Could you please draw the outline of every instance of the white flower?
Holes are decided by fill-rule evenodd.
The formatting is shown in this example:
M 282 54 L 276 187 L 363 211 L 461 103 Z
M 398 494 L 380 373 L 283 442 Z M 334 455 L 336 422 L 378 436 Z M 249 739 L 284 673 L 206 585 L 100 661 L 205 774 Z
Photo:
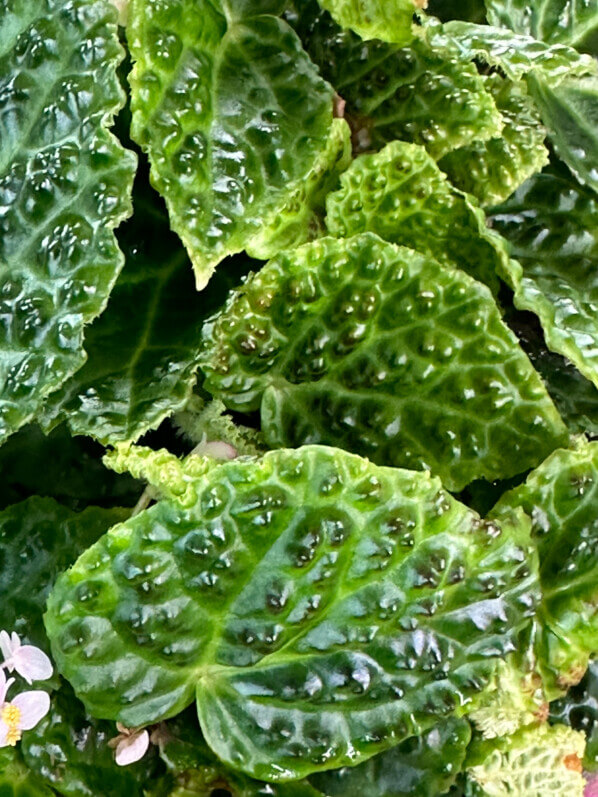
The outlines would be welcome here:
M 29 691 L 19 694 L 11 701 L 6 701 L 7 691 L 14 682 L 12 678 L 7 680 L 4 671 L 0 669 L 0 747 L 13 746 L 21 739 L 22 731 L 32 729 L 48 713 L 50 706 L 50 697 L 45 691 Z
M 3 666 L 10 672 L 14 670 L 30 684 L 34 681 L 45 680 L 51 677 L 53 673 L 53 669 L 50 659 L 41 649 L 31 645 L 21 645 L 19 636 L 14 632 L 10 635 L 4 629 L 0 634 L 0 649 L 4 658 Z
M 117 728 L 120 732 L 119 735 L 110 741 L 109 745 L 115 749 L 115 760 L 118 766 L 125 766 L 134 763 L 139 760 L 144 756 L 148 749 L 150 741 L 149 732 L 145 729 L 130 729 L 117 722 Z

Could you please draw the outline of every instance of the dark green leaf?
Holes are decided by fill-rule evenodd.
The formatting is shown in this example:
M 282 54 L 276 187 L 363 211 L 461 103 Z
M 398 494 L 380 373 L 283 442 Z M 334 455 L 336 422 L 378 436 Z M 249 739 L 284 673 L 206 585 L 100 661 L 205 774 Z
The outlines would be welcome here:
M 0 333 L 0 441 L 34 417 L 46 395 L 59 386 L 84 363 L 83 338 L 84 325 L 101 313 L 124 260 L 112 231 L 130 212 L 130 191 L 136 156 L 124 150 L 107 130 L 124 99 L 115 71 L 124 54 L 117 40 L 116 9 L 104 0 L 4 0 L 0 13 L 0 207 L 0 311 L 3 321 Z
M 227 255 L 246 250 L 255 257 L 267 257 L 286 246 L 307 240 L 313 233 L 314 217 L 313 208 L 326 181 L 345 157 L 348 131 L 344 120 L 333 120 L 333 90 L 319 76 L 294 33 L 284 21 L 263 13 L 263 4 L 198 0 L 133 0 L 129 12 L 128 41 L 135 64 L 131 77 L 134 139 L 148 152 L 154 185 L 166 199 L 172 228 L 180 235 L 193 263 L 198 289 L 203 288 L 217 265 Z
M 499 525 L 485 522 L 445 492 L 429 474 L 380 468 L 358 457 L 332 448 L 314 446 L 295 451 L 272 451 L 260 459 L 244 458 L 216 466 L 191 456 L 183 465 L 161 453 L 120 450 L 113 460 L 122 468 L 131 460 L 136 471 L 145 456 L 148 473 L 155 466 L 159 479 L 182 497 L 166 499 L 111 530 L 58 580 L 47 605 L 46 624 L 57 664 L 93 714 L 136 726 L 175 715 L 195 698 L 205 740 L 223 762 L 256 778 L 277 781 L 301 778 L 315 771 L 358 763 L 443 720 L 473 709 L 534 612 L 536 597 L 535 553 L 529 537 L 529 522 L 519 513 Z
M 0 797 L 53 797 L 54 792 L 28 770 L 18 749 L 10 747 L 0 749 Z
M 430 257 L 387 244 L 369 233 L 346 240 L 324 239 L 273 260 L 231 297 L 221 314 L 205 326 L 201 365 L 206 377 L 205 387 L 233 409 L 244 411 L 261 409 L 263 435 L 271 448 L 321 442 L 365 455 L 379 464 L 428 469 L 440 476 L 449 489 L 460 489 L 475 478 L 492 479 L 511 476 L 537 464 L 559 444 L 566 444 L 567 433 L 537 374 L 505 325 L 488 290 L 458 270 L 444 269 Z
M 598 770 L 598 661 L 591 661 L 584 677 L 580 683 L 570 688 L 564 697 L 552 703 L 550 709 L 550 715 L 551 721 L 565 723 L 586 735 L 587 742 L 584 758 L 584 768 L 593 771 Z

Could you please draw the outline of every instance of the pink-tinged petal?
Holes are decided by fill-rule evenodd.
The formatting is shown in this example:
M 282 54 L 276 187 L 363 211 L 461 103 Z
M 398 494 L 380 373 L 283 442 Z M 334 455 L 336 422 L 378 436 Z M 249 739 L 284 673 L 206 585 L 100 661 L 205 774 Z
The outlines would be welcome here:
M 7 660 L 11 658 L 13 652 L 12 648 L 11 639 L 8 633 L 3 629 L 0 633 L 0 650 L 2 653 L 4 660 Z
M 221 460 L 234 460 L 238 455 L 237 450 L 231 445 L 222 441 L 214 441 L 212 442 L 205 442 L 201 444 L 195 449 L 195 453 L 203 456 L 207 456 Z
M 35 681 L 47 680 L 53 675 L 53 666 L 48 656 L 41 650 L 34 646 L 26 645 L 20 647 L 13 656 L 13 665 L 19 675 L 20 675 L 30 684 Z
M 9 728 L 1 719 L 0 721 L 0 748 L 8 746 L 7 737 Z
M 6 695 L 11 686 L 15 682 L 15 678 L 11 678 L 7 679 L 3 669 L 0 668 L 0 709 L 6 701 Z
M 594 774 L 592 775 L 587 775 L 587 779 L 584 793 L 584 797 L 598 797 L 598 774 Z
M 141 759 L 145 754 L 149 746 L 149 734 L 146 729 L 136 732 L 120 741 L 116 748 L 115 760 L 118 766 L 125 766 L 133 763 Z
M 50 700 L 49 696 L 46 692 L 39 690 L 21 693 L 10 702 L 20 710 L 21 716 L 18 727 L 22 730 L 27 730 L 31 729 L 48 713 L 50 706 Z

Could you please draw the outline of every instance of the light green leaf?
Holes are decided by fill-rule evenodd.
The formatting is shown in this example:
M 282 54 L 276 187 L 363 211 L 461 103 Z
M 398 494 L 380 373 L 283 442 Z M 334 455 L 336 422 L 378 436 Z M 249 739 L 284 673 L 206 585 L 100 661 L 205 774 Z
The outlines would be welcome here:
M 342 177 L 340 190 L 327 197 L 327 227 L 334 236 L 345 237 L 368 231 L 375 233 L 385 240 L 430 254 L 442 265 L 459 268 L 488 285 L 496 292 L 498 288 L 498 277 L 510 273 L 511 267 L 505 241 L 486 227 L 486 219 L 476 200 L 453 187 L 424 148 L 396 141 L 390 144 L 377 154 L 358 157 Z
M 590 662 L 587 672 L 580 683 L 570 688 L 565 696 L 550 705 L 550 721 L 564 723 L 571 726 L 576 730 L 584 732 L 587 740 L 584 757 L 584 769 L 592 771 L 598 770 L 598 661 L 594 660 Z
M 52 695 L 50 711 L 33 729 L 24 734 L 21 746 L 23 758 L 31 773 L 65 797 L 97 797 L 101 795 L 126 795 L 130 797 L 144 797 L 143 786 L 149 782 L 156 763 L 156 756 L 150 753 L 139 763 L 123 767 L 117 765 L 114 759 L 114 751 L 107 743 L 118 734 L 115 724 L 92 719 L 86 715 L 82 705 L 76 698 L 68 685 L 64 684 Z
M 461 719 L 449 719 L 421 736 L 411 738 L 391 750 L 374 757 L 356 767 L 348 767 L 311 776 L 310 781 L 327 797 L 417 797 L 438 797 L 450 789 L 461 769 L 471 737 L 471 731 L 468 721 Z
M 352 127 L 354 151 L 360 152 L 379 148 L 398 138 L 424 145 L 435 158 L 475 140 L 482 141 L 498 135 L 501 129 L 501 120 L 492 97 L 485 89 L 484 83 L 469 56 L 463 57 L 454 48 L 434 49 L 421 39 L 417 39 L 408 47 L 400 47 L 379 41 L 365 42 L 349 31 L 342 31 L 327 14 L 320 12 L 315 2 L 296 3 L 296 11 L 289 16 L 312 58 L 346 103 L 345 115 Z
M 553 169 L 529 180 L 503 205 L 492 211 L 492 225 L 512 243 L 512 253 L 522 265 L 513 264 L 510 282 L 515 291 L 515 303 L 518 308 L 533 312 L 539 317 L 549 348 L 567 357 L 587 379 L 598 386 L 598 199 L 593 192 L 576 183 L 565 169 Z
M 196 493 L 193 501 L 164 500 L 111 530 L 58 579 L 48 603 L 46 622 L 56 663 L 91 712 L 135 727 L 174 715 L 196 698 L 202 733 L 221 761 L 258 779 L 281 781 L 300 778 L 318 770 L 354 765 L 451 716 L 459 716 L 475 706 L 496 669 L 534 613 L 536 598 L 535 553 L 524 514 L 513 515 L 500 526 L 485 522 L 445 492 L 430 474 L 380 468 L 350 453 L 312 445 L 297 451 L 272 451 L 260 459 L 242 458 L 215 467 L 187 485 Z
M 440 167 L 457 187 L 474 195 L 484 205 L 494 205 L 505 200 L 527 179 L 541 170 L 548 162 L 548 151 L 544 143 L 546 133 L 535 105 L 529 97 L 524 83 L 516 83 L 502 79 L 497 73 L 487 77 L 486 84 L 493 96 L 504 123 L 500 136 L 485 142 L 475 141 L 467 146 L 447 154 L 439 163 Z
M 14 631 L 37 646 L 48 649 L 48 644 L 42 621 L 46 599 L 57 576 L 75 561 L 79 554 L 92 544 L 111 526 L 129 516 L 131 510 L 90 507 L 80 513 L 73 512 L 51 499 L 34 497 L 0 511 L 0 549 L 2 553 L 2 566 L 0 570 L 0 629 Z
M 494 743 L 487 742 L 479 746 L 472 756 L 472 763 L 468 771 L 467 797 L 549 797 L 583 797 L 585 781 L 582 775 L 581 766 L 585 742 L 583 735 L 565 726 L 539 726 L 523 730 L 512 736 Z
M 540 77 L 530 75 L 528 79 L 531 94 L 539 108 L 544 123 L 558 155 L 568 166 L 579 181 L 598 192 L 598 76 L 594 75 L 581 78 L 573 77 L 564 81 L 558 87 L 552 87 Z
M 87 364 L 46 401 L 42 421 L 46 431 L 64 420 L 74 435 L 90 435 L 105 444 L 134 440 L 150 429 L 156 428 L 163 419 L 186 405 L 196 380 L 197 360 L 203 320 L 221 305 L 232 282 L 228 271 L 219 275 L 201 296 L 195 292 L 191 265 L 177 237 L 170 231 L 166 215 L 143 179 L 139 179 L 134 194 L 135 215 L 120 230 L 119 239 L 126 256 L 126 263 L 112 293 L 107 309 L 86 333 Z
M 206 377 L 205 387 L 234 410 L 247 411 L 260 409 L 264 438 L 271 447 L 294 446 L 315 442 L 338 446 L 368 457 L 379 464 L 428 469 L 440 476 L 447 487 L 458 490 L 474 479 L 507 477 L 538 463 L 556 446 L 567 442 L 567 433 L 537 374 L 503 322 L 488 290 L 460 271 L 444 269 L 428 256 L 387 244 L 369 233 L 346 240 L 324 239 L 273 260 L 231 297 L 221 314 L 206 325 L 201 365 Z
M 506 27 L 518 33 L 528 34 L 537 39 L 547 42 L 559 42 L 578 47 L 592 34 L 598 30 L 598 6 L 594 0 L 533 0 L 486 0 L 490 24 Z
M 326 9 L 343 28 L 350 28 L 364 39 L 375 39 L 400 44 L 406 44 L 414 38 L 413 29 L 413 16 L 416 9 L 424 5 L 424 0 L 318 0 L 322 8 Z
M 0 442 L 36 415 L 45 396 L 59 386 L 84 363 L 83 327 L 102 311 L 124 260 L 112 231 L 130 212 L 130 191 L 136 156 L 124 150 L 108 130 L 124 99 L 115 71 L 124 54 L 117 40 L 116 9 L 104 0 L 53 0 L 42 3 L 37 0 L 5 0 L 0 15 L 0 125 L 2 136 L 0 147 L 0 310 L 3 320 L 0 336 Z
M 11 747 L 0 748 L 0 796 L 5 797 L 54 797 L 54 792 L 28 770 L 23 760 L 19 750 Z
M 237 4 L 204 0 L 176 0 L 167 4 L 157 0 L 133 0 L 129 12 L 128 41 L 135 65 L 131 75 L 133 121 L 132 136 L 149 154 L 154 185 L 166 199 L 172 228 L 179 234 L 192 259 L 198 290 L 204 287 L 218 263 L 228 255 L 245 250 L 256 257 L 268 257 L 279 249 L 308 239 L 316 222 L 313 211 L 328 180 L 336 181 L 335 168 L 342 168 L 347 155 L 348 129 L 344 120 L 333 120 L 333 89 L 321 79 L 294 32 L 284 22 L 268 14 L 269 8 L 257 2 Z
M 598 649 L 598 586 L 595 569 L 598 550 L 598 517 L 596 511 L 598 499 L 598 443 L 587 443 L 581 438 L 575 450 L 558 450 L 530 475 L 525 483 L 504 495 L 491 513 L 493 517 L 500 517 L 503 511 L 520 506 L 532 520 L 532 534 L 538 547 L 543 600 L 539 609 L 540 633 L 537 645 L 538 665 L 544 678 L 547 695 L 553 697 L 581 679 L 587 667 L 590 656 Z
M 491 66 L 501 68 L 509 79 L 517 81 L 531 74 L 535 74 L 549 86 L 556 86 L 573 75 L 578 76 L 594 75 L 598 72 L 593 58 L 588 55 L 578 53 L 574 48 L 559 44 L 548 45 L 530 36 L 517 34 L 500 28 L 457 21 L 450 22 L 442 26 L 432 20 L 426 26 L 427 37 L 433 47 L 445 47 L 457 49 L 463 59 L 480 58 Z

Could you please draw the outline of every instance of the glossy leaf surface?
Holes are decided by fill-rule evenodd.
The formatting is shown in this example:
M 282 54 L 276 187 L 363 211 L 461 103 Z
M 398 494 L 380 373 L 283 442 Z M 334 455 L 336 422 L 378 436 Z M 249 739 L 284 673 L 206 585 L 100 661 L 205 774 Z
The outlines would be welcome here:
M 68 686 L 64 683 L 58 692 L 53 693 L 50 711 L 35 728 L 24 734 L 21 748 L 24 761 L 31 773 L 64 797 L 97 797 L 103 795 L 142 797 L 144 784 L 149 782 L 155 756 L 147 755 L 142 762 L 124 767 L 118 766 L 114 759 L 114 751 L 107 743 L 117 735 L 115 724 L 91 719 L 86 715 L 82 705 L 76 698 Z
M 428 469 L 440 476 L 449 489 L 460 489 L 475 478 L 497 478 L 513 475 L 536 463 L 567 438 L 563 426 L 541 382 L 511 332 L 502 324 L 496 305 L 487 289 L 458 270 L 446 270 L 426 255 L 387 244 L 369 233 L 346 240 L 325 239 L 273 260 L 232 297 L 220 315 L 206 325 L 202 368 L 207 377 L 205 386 L 233 409 L 248 411 L 260 408 L 263 434 L 271 447 L 320 442 L 357 452 L 381 464 Z
M 340 450 L 314 446 L 295 451 L 273 451 L 258 460 L 247 458 L 208 468 L 194 457 L 184 464 L 187 488 L 182 501 L 164 500 L 110 531 L 58 580 L 49 601 L 46 622 L 56 663 L 93 713 L 137 726 L 176 714 L 196 697 L 200 723 L 207 742 L 222 761 L 257 778 L 275 781 L 300 778 L 320 769 L 358 763 L 451 716 L 459 716 L 476 704 L 497 666 L 533 613 L 536 597 L 535 553 L 529 537 L 529 522 L 519 513 L 500 526 L 485 522 L 445 492 L 428 474 L 382 468 Z
M 341 30 L 327 14 L 321 12 L 313 1 L 295 3 L 295 12 L 289 16 L 312 58 L 346 103 L 345 115 L 352 128 L 354 150 L 359 152 L 377 149 L 394 140 L 400 139 L 423 145 L 436 158 L 473 140 L 483 141 L 500 133 L 501 120 L 492 97 L 485 89 L 483 81 L 469 57 L 462 57 L 453 47 L 436 50 L 419 38 L 406 48 L 377 41 L 364 42 L 352 32 Z
M 144 179 L 139 179 L 134 194 L 134 215 L 120 231 L 119 239 L 126 256 L 126 264 L 114 288 L 106 312 L 87 330 L 86 343 L 88 361 L 62 388 L 47 400 L 44 410 L 43 421 L 45 428 L 51 428 L 64 420 L 73 434 L 91 436 L 106 444 L 124 440 L 134 440 L 186 404 L 196 379 L 197 362 L 203 319 L 221 304 L 226 294 L 228 272 L 216 278 L 209 291 L 200 295 L 195 292 L 191 265 L 183 247 L 169 228 L 166 213 Z
M 544 143 L 546 133 L 536 108 L 529 96 L 524 83 L 514 83 L 494 74 L 487 79 L 486 84 L 493 96 L 503 121 L 504 126 L 499 136 L 484 142 L 476 142 L 448 154 L 440 161 L 440 167 L 449 177 L 452 183 L 462 190 L 474 195 L 482 205 L 495 205 L 505 200 L 527 179 L 540 171 L 548 162 L 548 151 Z
M 130 49 L 136 63 L 131 76 L 133 118 L 131 135 L 149 153 L 153 183 L 166 200 L 172 228 L 180 235 L 193 263 L 198 290 L 204 287 L 217 264 L 228 255 L 245 250 L 257 257 L 267 257 L 283 247 L 309 239 L 314 221 L 312 207 L 325 176 L 344 155 L 348 130 L 343 120 L 333 121 L 333 89 L 321 79 L 294 32 L 282 21 L 270 15 L 272 3 L 237 3 L 179 0 L 165 4 L 157 0 L 134 0 L 130 6 L 128 33 Z
M 595 576 L 595 567 L 598 548 L 598 444 L 581 441 L 575 450 L 558 450 L 530 475 L 525 483 L 504 495 L 491 514 L 497 518 L 506 509 L 521 507 L 532 520 L 532 534 L 538 547 L 543 600 L 539 613 L 542 628 L 537 650 L 540 668 L 545 676 L 549 696 L 554 688 L 564 690 L 581 679 L 588 664 L 589 658 L 598 648 L 598 587 Z
M 532 3 L 527 0 L 486 0 L 489 21 L 494 25 L 501 25 L 519 33 L 525 33 L 545 42 L 559 42 L 576 46 L 583 45 L 584 40 L 598 29 L 598 5 L 592 0 L 536 0 Z
M 73 563 L 79 554 L 92 544 L 112 525 L 126 518 L 131 512 L 123 509 L 103 509 L 91 507 L 80 513 L 72 512 L 51 499 L 35 497 L 9 507 L 0 512 L 0 549 L 2 553 L 2 566 L 0 570 L 0 629 L 15 631 L 30 642 L 47 650 L 48 644 L 42 621 L 46 599 L 58 575 Z
M 327 227 L 334 236 L 345 237 L 364 232 L 373 232 L 385 240 L 430 254 L 442 265 L 459 268 L 497 291 L 498 277 L 511 270 L 506 242 L 486 227 L 485 216 L 475 199 L 455 189 L 422 147 L 393 141 L 378 154 L 358 157 L 342 177 L 340 189 L 327 197 Z
M 512 253 L 524 269 L 513 271 L 512 283 L 515 289 L 515 302 L 518 307 L 535 313 L 539 317 L 548 347 L 568 358 L 587 379 L 598 385 L 598 278 L 595 270 L 598 260 L 598 199 L 595 194 L 577 183 L 565 169 L 554 169 L 533 178 L 525 184 L 503 205 L 492 212 L 492 226 L 510 241 Z
M 356 767 L 349 767 L 312 776 L 310 780 L 327 797 L 413 797 L 437 797 L 447 792 L 453 784 L 463 765 L 467 746 L 471 738 L 471 731 L 468 721 L 461 719 L 450 719 L 420 736 L 407 740 L 395 748 L 379 755 Z
M 134 154 L 125 151 L 107 130 L 124 99 L 115 71 L 124 54 L 117 40 L 116 10 L 104 0 L 47 0 L 6 0 L 0 14 L 0 208 L 0 310 L 3 321 L 0 333 L 0 441 L 36 415 L 44 397 L 84 364 L 83 329 L 103 308 L 124 260 L 112 231 L 130 212 L 130 190 L 135 163 Z
M 531 75 L 529 81 L 531 93 L 538 107 L 553 144 L 559 156 L 568 166 L 580 182 L 598 192 L 598 127 L 596 123 L 596 116 L 598 105 L 598 76 L 593 75 L 581 78 L 569 78 L 553 89 L 543 80 Z
M 350 28 L 364 39 L 376 39 L 401 44 L 407 43 L 413 39 L 413 15 L 417 7 L 421 5 L 421 0 L 318 0 L 321 6 L 328 11 L 343 28 Z
M 565 726 L 540 725 L 523 730 L 503 740 L 483 744 L 476 750 L 475 761 L 468 770 L 468 783 L 465 793 L 467 797 L 570 797 L 583 797 L 585 781 L 582 774 L 581 765 L 585 743 L 583 735 Z

